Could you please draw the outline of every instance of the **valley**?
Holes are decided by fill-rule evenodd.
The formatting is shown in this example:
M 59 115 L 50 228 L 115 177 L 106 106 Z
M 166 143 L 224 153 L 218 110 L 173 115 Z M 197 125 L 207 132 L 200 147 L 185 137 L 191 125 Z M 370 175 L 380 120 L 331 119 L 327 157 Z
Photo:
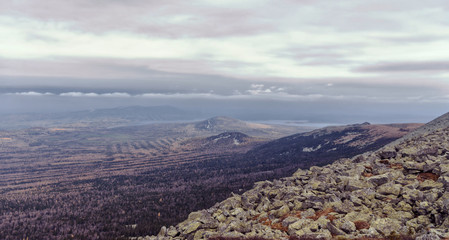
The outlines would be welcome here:
M 190 212 L 209 207 L 229 196 L 231 192 L 238 193 L 251 188 L 254 182 L 288 176 L 299 167 L 306 168 L 315 165 L 323 165 L 342 157 L 350 157 L 356 154 L 375 149 L 402 136 L 420 125 L 416 124 L 392 125 L 369 125 L 363 124 L 326 128 L 310 132 L 311 128 L 250 123 L 225 117 L 217 117 L 206 120 L 186 123 L 167 123 L 111 128 L 100 128 L 96 126 L 36 128 L 0 132 L 0 173 L 2 177 L 0 181 L 0 239 L 29 239 L 125 239 L 130 236 L 140 236 L 157 233 L 162 225 L 168 226 L 185 219 Z

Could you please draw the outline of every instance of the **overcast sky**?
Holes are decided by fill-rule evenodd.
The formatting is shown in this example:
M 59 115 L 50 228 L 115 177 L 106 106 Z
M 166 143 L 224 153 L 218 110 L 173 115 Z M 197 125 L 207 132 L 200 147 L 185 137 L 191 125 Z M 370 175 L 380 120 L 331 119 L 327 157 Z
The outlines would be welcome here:
M 0 2 L 0 112 L 47 111 L 62 111 L 115 106 L 168 104 L 186 108 L 196 108 L 212 114 L 226 114 L 249 119 L 265 118 L 278 119 L 311 119 L 340 117 L 388 122 L 409 120 L 426 121 L 449 110 L 449 1 L 445 0 L 338 0 L 228 0 L 155 1 L 151 0 L 80 0 L 72 1 L 50 0 L 11 0 Z

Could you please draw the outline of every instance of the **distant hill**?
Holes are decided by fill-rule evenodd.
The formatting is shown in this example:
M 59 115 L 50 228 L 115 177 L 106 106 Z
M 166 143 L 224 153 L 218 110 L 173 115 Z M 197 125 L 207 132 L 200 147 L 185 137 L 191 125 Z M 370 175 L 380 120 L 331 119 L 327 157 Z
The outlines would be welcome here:
M 296 126 L 276 125 L 272 124 L 265 124 L 248 122 L 228 117 L 218 116 L 201 121 L 185 125 L 186 132 L 201 132 L 206 134 L 210 134 L 212 133 L 217 134 L 225 132 L 239 132 L 247 135 L 267 138 L 269 139 L 273 139 L 289 135 L 295 132 L 297 133 L 310 131 L 316 128 L 306 126 L 302 127 Z
M 21 114 L 16 114 L 0 116 L 0 129 L 15 129 L 35 127 L 53 127 L 57 126 L 72 127 L 110 127 L 134 125 L 157 121 L 168 121 L 193 120 L 200 117 L 199 112 L 188 111 L 169 106 L 129 106 L 104 109 L 96 109 L 70 112 L 41 114 L 37 113 Z
M 226 132 L 208 137 L 206 137 L 189 139 L 182 143 L 183 147 L 191 146 L 190 148 L 208 152 L 213 152 L 219 154 L 230 152 L 237 153 L 245 153 L 256 146 L 267 142 L 268 139 L 249 136 L 240 132 Z

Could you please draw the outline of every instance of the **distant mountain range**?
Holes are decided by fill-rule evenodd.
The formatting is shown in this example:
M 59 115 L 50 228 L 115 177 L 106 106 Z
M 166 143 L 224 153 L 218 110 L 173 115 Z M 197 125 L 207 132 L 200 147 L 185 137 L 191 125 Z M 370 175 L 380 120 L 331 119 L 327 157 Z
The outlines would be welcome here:
M 126 107 L 121 107 L 106 109 L 98 109 L 60 113 L 51 113 L 41 114 L 37 113 L 21 114 L 16 114 L 0 116 L 0 129 L 16 129 L 34 127 L 76 126 L 81 127 L 110 127 L 134 125 L 157 121 L 171 121 L 192 120 L 201 118 L 201 114 L 197 112 L 184 110 L 170 106 L 130 106 Z

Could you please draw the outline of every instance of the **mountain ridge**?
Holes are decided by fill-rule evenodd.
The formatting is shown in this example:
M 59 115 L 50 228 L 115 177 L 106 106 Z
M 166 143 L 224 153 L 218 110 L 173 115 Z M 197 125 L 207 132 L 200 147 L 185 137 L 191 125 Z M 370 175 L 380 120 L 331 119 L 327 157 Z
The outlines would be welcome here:
M 191 213 L 186 221 L 170 227 L 163 227 L 157 236 L 148 236 L 141 239 L 207 239 L 220 237 L 231 238 L 288 239 L 293 237 L 312 239 L 351 238 L 356 239 L 415 238 L 420 240 L 427 239 L 449 239 L 449 155 L 448 151 L 449 127 L 448 115 L 446 114 L 423 126 L 418 131 L 376 151 L 359 155 L 349 159 L 342 159 L 323 167 L 312 167 L 307 170 L 299 169 L 290 177 L 272 181 L 257 182 L 252 189 L 240 195 L 236 194 L 211 208 Z

